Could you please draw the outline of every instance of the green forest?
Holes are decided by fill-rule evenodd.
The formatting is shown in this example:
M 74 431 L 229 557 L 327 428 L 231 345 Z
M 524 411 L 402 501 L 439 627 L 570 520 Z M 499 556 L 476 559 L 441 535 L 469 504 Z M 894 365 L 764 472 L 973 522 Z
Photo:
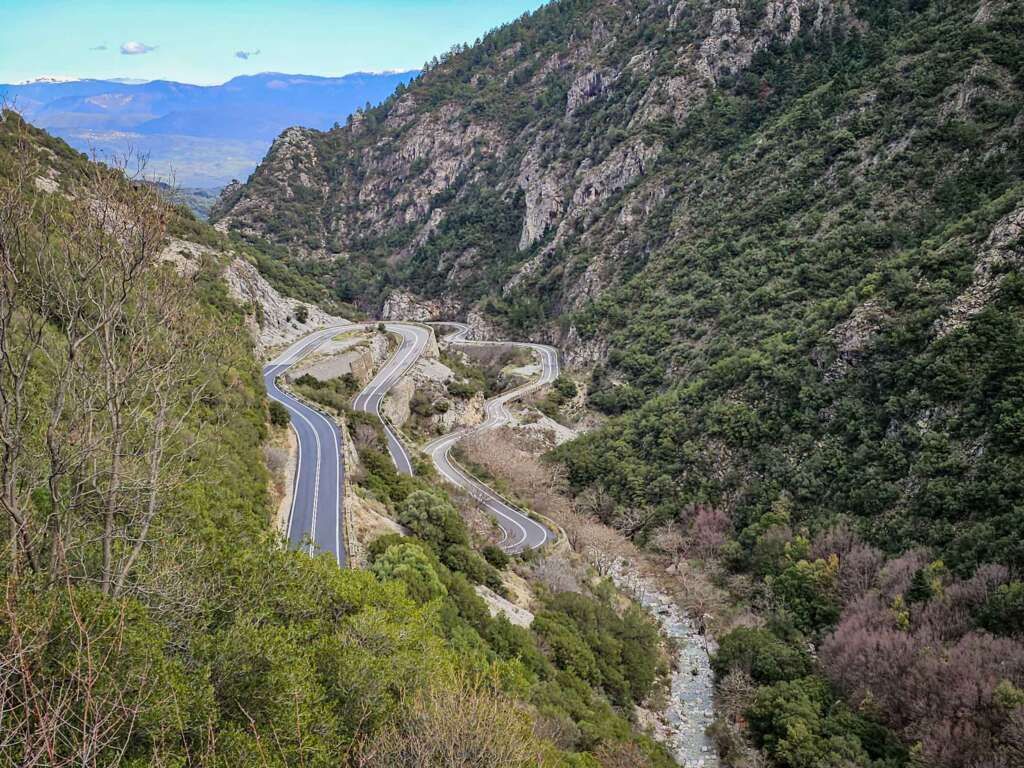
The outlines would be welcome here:
M 0 566 L 5 585 L 0 626 L 0 759 L 17 766 L 438 765 L 453 743 L 473 766 L 671 766 L 666 750 L 636 728 L 635 708 L 657 695 L 668 671 L 656 624 L 598 579 L 570 593 L 538 589 L 536 619 L 529 630 L 492 617 L 475 587 L 501 592 L 509 558 L 471 533 L 453 496 L 421 460 L 416 479 L 396 473 L 376 422 L 347 408 L 356 381 L 299 379 L 294 390 L 362 430 L 358 492 L 410 532 L 376 540 L 360 573 L 287 550 L 273 533 L 262 445 L 288 418 L 267 404 L 246 326 L 257 310 L 231 301 L 220 276 L 230 255 L 243 254 L 281 291 L 350 317 L 375 316 L 398 289 L 501 338 L 531 338 L 561 347 L 567 372 L 538 404 L 548 416 L 585 394 L 587 431 L 544 456 L 588 521 L 614 528 L 654 557 L 685 559 L 751 618 L 715 637 L 716 741 L 723 765 L 738 768 L 1014 768 L 1024 763 L 1024 7 L 1012 0 L 889 0 L 683 4 L 645 0 L 559 0 L 431 61 L 417 79 L 328 132 L 304 131 L 301 147 L 278 141 L 256 173 L 213 211 L 231 226 L 225 235 L 5 113 L 0 128 L 0 503 L 9 521 Z M 204 245 L 211 251 L 184 275 L 157 257 L 168 235 Z M 456 399 L 495 391 L 489 375 L 448 357 L 458 377 L 446 390 Z

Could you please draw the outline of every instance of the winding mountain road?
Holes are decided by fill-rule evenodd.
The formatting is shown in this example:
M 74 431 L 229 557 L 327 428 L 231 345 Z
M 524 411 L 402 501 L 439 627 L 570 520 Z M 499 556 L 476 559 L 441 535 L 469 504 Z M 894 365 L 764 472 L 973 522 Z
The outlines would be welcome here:
M 329 327 L 304 338 L 288 348 L 264 368 L 263 374 L 268 396 L 285 407 L 291 418 L 291 425 L 297 437 L 298 453 L 292 498 L 287 524 L 286 536 L 293 547 L 307 549 L 312 556 L 317 549 L 333 554 L 339 566 L 345 566 L 347 556 L 342 528 L 341 505 L 344 471 L 341 455 L 341 434 L 331 419 L 280 389 L 276 380 L 304 357 L 317 349 L 338 333 L 352 330 L 351 323 Z
M 277 387 L 277 378 L 337 334 L 358 329 L 367 330 L 377 327 L 377 323 L 337 325 L 322 329 L 293 344 L 264 368 L 264 379 L 269 397 L 287 408 L 298 442 L 298 459 L 286 536 L 293 547 L 333 553 L 340 567 L 345 565 L 347 556 L 342 528 L 343 468 L 340 431 L 331 419 Z M 489 400 L 485 404 L 486 419 L 480 425 L 450 433 L 427 444 L 423 449 L 444 479 L 475 497 L 495 518 L 503 533 L 501 547 L 511 554 L 537 548 L 556 538 L 552 532 L 510 501 L 468 473 L 449 455 L 453 446 L 465 436 L 509 424 L 513 418 L 508 404 L 555 380 L 560 372 L 557 349 L 546 345 L 517 342 L 468 341 L 469 326 L 450 322 L 433 325 L 455 328 L 445 339 L 454 344 L 516 346 L 536 352 L 541 362 L 540 378 Z M 399 472 L 411 476 L 415 472 L 408 447 L 382 413 L 383 399 L 424 353 L 431 339 L 431 329 L 415 323 L 386 322 L 386 330 L 402 338 L 397 350 L 353 401 L 354 410 L 377 415 L 383 425 L 389 452 Z
M 475 427 L 459 430 L 432 441 L 422 448 L 428 454 L 440 474 L 449 482 L 461 488 L 478 500 L 495 518 L 504 534 L 499 546 L 511 554 L 541 547 L 557 538 L 547 527 L 533 519 L 524 511 L 464 470 L 450 455 L 455 444 L 468 435 L 490 430 L 511 423 L 513 418 L 508 406 L 512 402 L 554 381 L 560 373 L 559 357 L 556 349 L 550 346 L 521 342 L 496 342 L 470 341 L 465 338 L 471 329 L 464 324 L 450 322 L 435 324 L 455 328 L 445 339 L 451 344 L 512 346 L 528 349 L 538 354 L 541 362 L 541 374 L 538 379 L 488 400 L 485 405 L 486 420 Z
M 413 475 L 414 471 L 410 454 L 392 426 L 383 415 L 381 408 L 384 399 L 392 387 L 401 379 L 423 354 L 431 338 L 431 330 L 421 325 L 385 322 L 386 330 L 401 336 L 402 341 L 392 357 L 380 370 L 370 383 L 358 394 L 353 403 L 354 410 L 377 415 L 384 428 L 389 452 L 399 472 L 409 476 Z

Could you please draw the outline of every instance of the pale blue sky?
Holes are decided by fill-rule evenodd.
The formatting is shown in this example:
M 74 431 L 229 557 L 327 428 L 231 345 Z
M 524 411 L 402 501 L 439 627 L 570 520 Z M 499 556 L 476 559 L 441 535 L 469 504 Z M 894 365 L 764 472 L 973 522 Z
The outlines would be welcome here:
M 337 76 L 351 72 L 418 68 L 429 58 L 461 42 L 471 42 L 488 30 L 542 5 L 544 0 L 130 0 L 0 0 L 0 82 L 11 83 L 46 75 L 100 78 L 119 77 L 174 80 L 202 84 L 220 83 L 237 75 L 268 71 Z

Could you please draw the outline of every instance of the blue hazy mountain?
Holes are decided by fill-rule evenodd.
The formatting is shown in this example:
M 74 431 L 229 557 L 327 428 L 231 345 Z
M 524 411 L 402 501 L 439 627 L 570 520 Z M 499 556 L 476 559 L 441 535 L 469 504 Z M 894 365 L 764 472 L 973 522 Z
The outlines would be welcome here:
M 161 80 L 141 83 L 115 80 L 36 81 L 17 85 L 0 85 L 0 98 L 11 104 L 31 122 L 60 137 L 82 152 L 95 152 L 102 159 L 131 150 L 149 156 L 148 171 L 190 187 L 219 187 L 234 178 L 245 178 L 262 159 L 271 141 L 284 129 L 295 124 L 325 130 L 368 102 L 375 104 L 389 96 L 399 84 L 411 80 L 417 72 L 394 73 L 356 73 L 337 78 L 271 73 L 237 77 L 219 86 L 200 86 Z

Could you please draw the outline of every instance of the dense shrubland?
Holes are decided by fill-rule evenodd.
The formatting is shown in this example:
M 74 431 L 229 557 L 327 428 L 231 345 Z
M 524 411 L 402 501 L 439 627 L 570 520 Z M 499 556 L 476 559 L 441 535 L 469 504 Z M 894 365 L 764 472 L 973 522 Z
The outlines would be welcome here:
M 544 592 L 541 609 L 529 631 L 513 625 L 503 618 L 493 618 L 472 585 L 482 584 L 500 593 L 506 592 L 499 572 L 511 562 L 501 551 L 474 540 L 455 504 L 425 466 L 413 478 L 398 474 L 385 451 L 381 434 L 360 446 L 361 467 L 357 478 L 361 492 L 385 504 L 412 536 L 387 535 L 374 540 L 369 547 L 370 571 L 383 581 L 404 583 L 407 593 L 418 603 L 438 606 L 444 634 L 474 669 L 495 669 L 535 710 L 539 732 L 549 735 L 557 746 L 568 751 L 617 754 L 626 749 L 638 765 L 671 765 L 669 758 L 648 739 L 631 734 L 628 712 L 651 695 L 661 668 L 658 629 L 639 608 L 622 609 L 609 585 L 572 593 Z M 371 422 L 349 413 L 350 427 Z
M 780 509 L 754 540 L 769 622 L 763 629 L 738 628 L 725 636 L 713 663 L 725 704 L 715 731 L 726 751 L 737 746 L 738 723 L 745 717 L 755 739 L 777 763 L 796 766 L 843 763 L 852 765 L 1013 766 L 1024 751 L 1024 641 L 1014 623 L 1022 587 L 1004 566 L 984 565 L 968 578 L 958 578 L 941 562 L 919 548 L 889 559 L 844 526 L 829 529 L 810 541 L 794 535 Z M 808 649 L 818 649 L 813 660 Z
M 591 377 L 590 403 L 618 419 L 557 451 L 577 489 L 596 488 L 610 499 L 601 513 L 610 524 L 641 521 L 633 536 L 656 545 L 668 525 L 692 543 L 702 535 L 700 509 L 715 509 L 727 522 L 715 558 L 733 573 L 752 575 L 767 627 L 726 636 L 717 664 L 725 710 L 718 735 L 727 753 L 740 760 L 737 734 L 747 731 L 777 765 L 1016 765 L 1022 755 L 1020 588 L 1024 494 L 1021 445 L 1022 302 L 1018 216 L 1022 203 L 1019 120 L 1022 80 L 1020 9 L 1003 5 L 990 23 L 970 23 L 974 4 L 929 4 L 827 50 L 805 48 L 762 58 L 734 89 L 694 112 L 673 145 L 679 159 L 712 152 L 721 174 L 701 179 L 699 198 L 673 189 L 692 206 L 675 220 L 689 235 L 577 318 L 582 334 L 606 339 L 611 353 Z M 977 310 L 963 317 L 949 311 L 977 278 L 975 263 L 997 241 L 1013 255 L 995 268 L 1001 275 Z M 953 119 L 950 94 L 971 67 L 999 71 L 1000 86 Z M 906 144 L 871 170 L 863 146 Z

